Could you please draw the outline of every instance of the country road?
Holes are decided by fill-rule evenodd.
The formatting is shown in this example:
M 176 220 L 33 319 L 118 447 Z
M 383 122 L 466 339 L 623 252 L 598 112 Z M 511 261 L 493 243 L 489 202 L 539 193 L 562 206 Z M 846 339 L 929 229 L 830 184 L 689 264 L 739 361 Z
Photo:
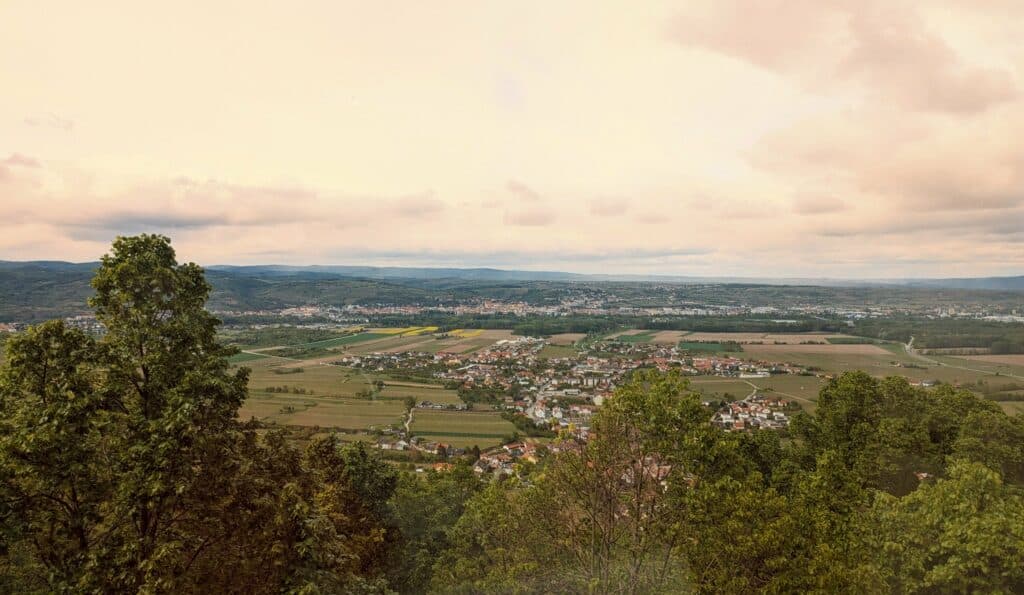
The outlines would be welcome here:
M 815 405 L 815 401 L 806 398 L 776 390 L 770 391 L 776 394 L 791 398 L 795 400 L 801 401 Z M 745 398 L 749 399 L 754 396 L 755 396 L 758 390 L 764 390 L 751 382 L 746 380 L 743 381 L 754 389 L 752 393 Z
M 975 372 L 991 376 L 995 376 L 998 374 L 989 370 L 985 370 L 958 365 L 954 365 L 933 359 L 921 354 L 913 348 L 914 337 L 912 335 L 910 340 L 904 344 L 905 351 L 909 356 L 933 365 L 962 370 Z M 1024 376 L 1005 372 L 999 372 L 998 376 L 1024 380 Z

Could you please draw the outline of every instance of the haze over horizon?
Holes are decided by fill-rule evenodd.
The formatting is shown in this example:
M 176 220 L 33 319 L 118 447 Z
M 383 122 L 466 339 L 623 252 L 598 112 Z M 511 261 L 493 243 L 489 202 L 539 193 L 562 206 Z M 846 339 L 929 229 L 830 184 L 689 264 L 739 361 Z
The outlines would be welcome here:
M 108 1 L 50 7 L 16 0 L 0 5 L 0 260 L 96 261 L 115 235 L 157 231 L 172 237 L 180 258 L 208 264 L 339 264 L 371 266 L 480 267 L 589 273 L 859 279 L 1024 275 L 1024 96 L 1022 86 L 1024 3 L 1012 1 L 732 0 L 645 4 L 645 11 L 627 3 L 309 3 L 300 7 L 182 2 L 160 7 Z

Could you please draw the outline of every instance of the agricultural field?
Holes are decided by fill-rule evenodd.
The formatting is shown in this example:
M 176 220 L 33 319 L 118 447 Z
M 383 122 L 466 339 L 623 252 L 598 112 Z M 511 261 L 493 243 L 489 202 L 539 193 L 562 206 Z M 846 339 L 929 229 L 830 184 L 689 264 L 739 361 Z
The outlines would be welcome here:
M 631 332 L 620 335 L 614 338 L 617 341 L 627 343 L 648 343 L 654 340 L 656 333 L 655 331 L 642 331 L 638 332 Z
M 516 428 L 509 422 L 501 418 L 499 414 L 488 412 L 459 412 L 416 409 L 413 415 L 412 431 L 414 435 L 420 436 L 427 440 L 448 443 L 458 447 L 467 447 L 476 445 L 482 448 L 500 444 L 505 437 L 512 435 Z
M 692 353 L 708 353 L 717 354 L 736 353 L 743 351 L 743 347 L 737 343 L 707 342 L 683 341 L 678 344 L 679 349 L 685 350 Z
M 691 386 L 709 397 L 717 396 L 722 397 L 728 395 L 735 399 L 741 399 L 751 394 L 756 387 L 763 394 L 772 394 L 795 401 L 806 410 L 812 410 L 825 380 L 812 376 L 786 375 L 777 375 L 766 378 L 741 379 L 712 376 L 698 376 L 690 378 Z
M 229 362 L 232 364 L 237 364 L 249 362 L 257 360 L 268 359 L 267 355 L 256 352 L 241 352 L 234 355 L 229 358 Z
M 716 376 L 702 376 L 689 377 L 690 384 L 693 389 L 702 393 L 708 397 L 722 397 L 728 395 L 733 400 L 743 399 L 753 391 L 753 388 L 746 382 L 737 378 L 728 378 Z
M 1024 354 L 1013 354 L 995 355 L 987 354 L 985 355 L 978 355 L 960 356 L 955 359 L 966 359 L 975 362 L 982 362 L 994 364 L 1001 364 L 1010 367 L 1017 367 L 1024 368 Z
M 239 417 L 245 421 L 253 417 L 261 421 L 276 424 L 339 429 L 353 431 L 366 430 L 401 423 L 405 409 L 401 400 L 386 399 L 370 400 L 266 393 L 261 391 L 254 391 L 242 406 Z
M 424 384 L 401 381 L 385 380 L 385 386 L 379 395 L 383 398 L 392 398 L 400 400 L 410 396 L 415 398 L 417 402 L 427 401 L 444 404 L 461 404 L 462 401 L 455 390 L 446 389 L 439 385 Z
M 580 340 L 585 338 L 587 334 L 581 333 L 562 333 L 560 334 L 555 334 L 548 338 L 548 343 L 552 345 L 563 346 L 571 345 Z
M 428 353 L 442 353 L 465 354 L 474 352 L 492 345 L 497 341 L 510 338 L 512 334 L 512 330 L 459 329 L 459 333 L 451 332 L 437 335 L 417 333 L 391 333 L 382 339 L 353 346 L 347 352 L 352 354 L 391 353 L 407 351 L 418 351 Z M 383 329 L 374 329 L 375 333 Z
M 1024 401 L 1004 401 L 998 403 L 1005 412 L 1010 415 L 1024 414 Z
M 980 379 L 990 379 L 997 373 L 1008 375 L 1017 370 L 1024 376 L 1024 369 L 951 357 L 917 357 L 907 354 L 899 344 L 881 344 L 773 345 L 744 345 L 744 358 L 794 364 L 820 369 L 824 372 L 836 374 L 847 371 L 862 370 L 873 376 L 880 377 L 896 375 L 905 377 L 912 381 L 934 381 L 947 382 L 955 385 L 975 382 Z
M 663 344 L 672 345 L 677 344 L 682 341 L 684 337 L 691 335 L 692 331 L 663 330 L 665 331 L 657 331 L 654 336 L 651 342 L 658 344 Z
M 435 326 L 415 326 L 411 327 L 389 328 L 372 328 L 368 330 L 370 333 L 394 336 L 416 336 L 420 335 L 431 334 L 437 331 L 439 327 Z

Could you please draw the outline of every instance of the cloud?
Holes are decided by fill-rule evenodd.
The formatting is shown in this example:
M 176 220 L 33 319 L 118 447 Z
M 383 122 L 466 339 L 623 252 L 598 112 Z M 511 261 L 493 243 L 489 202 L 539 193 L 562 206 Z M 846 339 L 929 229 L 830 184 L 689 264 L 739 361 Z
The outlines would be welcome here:
M 17 153 L 12 153 L 6 158 L 0 161 L 0 165 L 1 165 L 36 168 L 41 166 L 40 165 L 39 161 L 33 158 Z
M 593 200 L 590 204 L 590 213 L 599 216 L 608 217 L 622 215 L 628 210 L 628 203 L 624 199 L 612 198 L 602 198 Z
M 1018 97 L 1018 88 L 1011 72 L 1001 67 L 967 61 L 944 37 L 932 29 L 911 3 L 886 0 L 768 0 L 757 2 L 738 0 L 717 0 L 703 5 L 703 10 L 690 10 L 670 22 L 668 37 L 683 46 L 704 48 L 795 79 L 806 88 L 827 91 L 846 85 L 857 86 L 870 101 L 893 103 L 912 110 L 960 113 L 980 112 Z
M 509 180 L 506 185 L 506 189 L 522 200 L 533 202 L 541 200 L 541 195 L 533 189 L 525 184 L 515 180 Z
M 65 132 L 71 132 L 75 127 L 74 121 L 57 115 L 52 113 L 46 113 L 40 115 L 27 117 L 23 119 L 23 123 L 28 126 L 34 127 L 55 129 Z
M 837 197 L 828 195 L 818 195 L 804 194 L 793 199 L 793 211 L 802 215 L 814 215 L 834 213 L 843 211 L 847 209 L 846 203 Z
M 850 110 L 801 121 L 763 137 L 750 152 L 750 164 L 809 189 L 821 188 L 824 195 L 840 190 L 864 203 L 883 203 L 888 212 L 918 209 L 963 211 L 1014 208 L 1024 202 L 1024 159 L 1019 150 L 1019 139 L 1024 132 L 1024 113 L 1017 110 L 999 110 L 972 118 L 969 123 L 936 121 L 927 117 L 873 110 Z
M 443 202 L 434 197 L 433 193 L 425 193 L 418 195 L 413 195 L 406 197 L 401 197 L 394 199 L 384 199 L 383 201 L 387 206 L 387 211 L 397 217 L 407 217 L 417 219 L 429 218 L 434 216 L 443 211 L 445 207 Z
M 551 211 L 543 209 L 531 209 L 506 212 L 504 220 L 506 224 L 515 226 L 532 227 L 541 227 L 550 225 L 554 223 L 556 219 L 556 215 Z

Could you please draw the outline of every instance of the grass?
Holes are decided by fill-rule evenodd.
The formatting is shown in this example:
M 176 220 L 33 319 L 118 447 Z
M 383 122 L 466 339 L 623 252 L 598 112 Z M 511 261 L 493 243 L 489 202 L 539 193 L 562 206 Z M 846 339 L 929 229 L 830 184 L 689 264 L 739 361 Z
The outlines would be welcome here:
M 1009 415 L 1024 414 L 1024 401 L 1003 401 L 998 403 L 1003 410 Z
M 404 405 L 398 400 L 376 400 L 346 399 L 300 395 L 272 394 L 260 392 L 252 392 L 240 410 L 239 417 L 246 420 L 253 416 L 262 421 L 285 425 L 344 429 L 345 430 L 366 430 L 377 427 L 400 423 L 404 413 Z
M 623 334 L 618 336 L 613 340 L 626 343 L 647 343 L 653 341 L 657 332 L 655 331 L 645 331 L 640 333 L 630 334 Z
M 383 398 L 403 399 L 412 395 L 418 402 L 425 401 L 443 404 L 461 404 L 462 402 L 455 390 L 449 390 L 437 385 L 417 385 L 410 383 L 392 383 L 386 380 L 386 384 L 381 394 Z
M 744 350 L 738 343 L 718 342 L 703 342 L 683 341 L 678 344 L 678 348 L 686 351 L 702 353 L 723 353 L 740 352 Z
M 265 359 L 269 356 L 263 354 L 240 352 L 228 358 L 230 363 L 235 364 L 257 360 Z
M 875 344 L 878 342 L 874 339 L 859 337 L 854 337 L 827 337 L 826 340 L 829 344 L 836 344 L 840 345 L 847 344 Z
M 482 447 L 500 444 L 504 437 L 512 435 L 516 428 L 497 413 L 465 412 L 455 412 L 428 410 L 415 410 L 412 427 L 413 433 L 431 441 L 450 443 L 459 447 L 477 445 Z

